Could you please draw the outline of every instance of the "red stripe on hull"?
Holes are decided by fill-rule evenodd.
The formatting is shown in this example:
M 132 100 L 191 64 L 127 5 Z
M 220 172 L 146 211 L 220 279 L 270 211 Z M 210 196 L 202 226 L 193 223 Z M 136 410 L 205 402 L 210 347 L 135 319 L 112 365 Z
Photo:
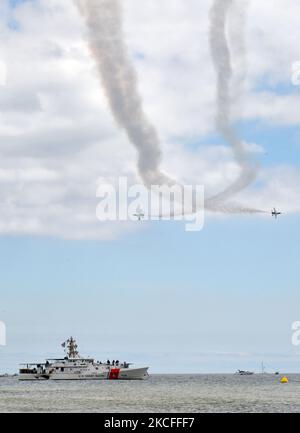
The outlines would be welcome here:
M 112 368 L 109 373 L 109 380 L 115 380 L 119 379 L 119 377 L 120 369 L 118 368 Z

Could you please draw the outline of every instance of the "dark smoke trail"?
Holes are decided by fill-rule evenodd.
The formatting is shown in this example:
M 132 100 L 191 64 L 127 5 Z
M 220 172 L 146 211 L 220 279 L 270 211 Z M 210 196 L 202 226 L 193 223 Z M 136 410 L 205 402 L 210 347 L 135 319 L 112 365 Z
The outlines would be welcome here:
M 141 98 L 138 91 L 137 77 L 133 66 L 130 60 L 124 40 L 122 24 L 121 4 L 119 0 L 74 0 L 87 23 L 89 44 L 97 65 L 98 73 L 115 119 L 119 126 L 125 130 L 129 139 L 135 147 L 138 153 L 138 168 L 140 176 L 147 187 L 153 184 L 168 184 L 175 183 L 160 171 L 161 153 L 159 138 L 157 133 L 144 112 Z
M 87 24 L 89 45 L 97 66 L 98 74 L 107 97 L 111 110 L 118 125 L 125 130 L 129 139 L 135 147 L 138 153 L 138 171 L 144 183 L 148 188 L 152 185 L 175 184 L 175 182 L 160 171 L 161 153 L 161 147 L 157 132 L 145 115 L 141 98 L 138 91 L 137 77 L 125 44 L 122 25 L 122 17 L 120 0 L 74 0 Z M 232 75 L 230 60 L 230 54 L 226 39 L 226 17 L 233 0 L 215 0 L 211 13 L 211 50 L 218 77 L 218 105 L 217 126 L 224 137 L 231 145 L 242 172 L 238 180 L 233 184 L 220 193 L 206 200 L 205 207 L 212 211 L 231 213 L 252 213 L 252 210 L 237 206 L 224 205 L 223 202 L 250 184 L 256 176 L 256 169 L 250 162 L 249 157 L 231 125 L 231 109 L 230 86 Z
M 240 167 L 241 171 L 238 179 L 232 184 L 219 193 L 207 200 L 208 207 L 231 210 L 229 206 L 221 206 L 221 203 L 227 200 L 250 185 L 255 180 L 258 171 L 258 167 L 246 150 L 244 144 L 239 138 L 232 124 L 232 103 L 231 88 L 233 77 L 233 71 L 231 61 L 231 55 L 227 40 L 227 36 L 226 32 L 227 28 L 228 16 L 230 9 L 234 4 L 234 0 L 214 0 L 210 13 L 210 45 L 213 62 L 217 75 L 217 109 L 216 124 L 219 131 L 224 138 L 231 146 L 236 160 Z M 244 46 L 242 42 L 243 32 L 239 34 L 240 41 L 235 46 L 241 58 L 245 55 L 244 50 Z M 239 0 L 236 6 L 244 7 L 243 1 Z M 242 17 L 241 10 L 237 20 Z M 232 21 L 233 26 L 239 24 Z M 246 211 L 250 211 L 241 208 L 241 212 Z

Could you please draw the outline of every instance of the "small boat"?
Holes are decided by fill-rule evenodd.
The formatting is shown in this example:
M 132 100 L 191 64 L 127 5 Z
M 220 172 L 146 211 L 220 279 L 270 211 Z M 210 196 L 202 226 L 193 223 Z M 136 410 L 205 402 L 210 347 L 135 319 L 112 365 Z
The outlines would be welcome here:
M 90 358 L 84 358 L 79 355 L 78 348 L 76 341 L 72 336 L 67 341 L 62 344 L 66 352 L 66 356 L 63 358 L 47 359 L 45 363 L 25 364 L 21 364 L 19 372 L 19 380 L 25 381 L 26 380 L 141 380 L 148 378 L 148 367 L 132 367 L 130 363 L 117 361 L 112 361 L 100 362 Z
M 254 373 L 254 372 L 243 370 L 238 370 L 236 373 L 236 374 L 241 375 L 248 375 L 246 376 L 250 375 L 253 375 Z

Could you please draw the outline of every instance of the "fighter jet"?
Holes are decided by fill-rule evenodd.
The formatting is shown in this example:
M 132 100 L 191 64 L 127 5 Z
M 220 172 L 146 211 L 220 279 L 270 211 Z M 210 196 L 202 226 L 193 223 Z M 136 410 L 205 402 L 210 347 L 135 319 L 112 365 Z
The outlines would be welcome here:
M 278 216 L 282 214 L 282 212 L 278 212 L 275 207 L 274 209 L 273 207 L 272 213 L 271 211 L 272 216 L 276 219 L 278 218 Z
M 134 216 L 137 217 L 138 221 L 142 221 L 142 220 L 145 216 L 144 212 L 143 211 L 139 206 L 136 210 L 136 214 L 135 212 Z

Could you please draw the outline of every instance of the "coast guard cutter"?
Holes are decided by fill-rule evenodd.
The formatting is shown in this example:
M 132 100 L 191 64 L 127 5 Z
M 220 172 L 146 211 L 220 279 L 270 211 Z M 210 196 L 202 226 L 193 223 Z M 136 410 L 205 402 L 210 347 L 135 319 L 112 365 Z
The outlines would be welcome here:
M 21 364 L 19 372 L 19 380 L 25 381 L 26 380 L 140 380 L 148 378 L 148 367 L 133 368 L 128 362 L 112 361 L 100 362 L 90 358 L 84 358 L 79 355 L 78 348 L 76 341 L 72 336 L 67 341 L 62 344 L 66 352 L 65 358 L 51 359 L 47 359 L 45 363 L 25 364 Z

